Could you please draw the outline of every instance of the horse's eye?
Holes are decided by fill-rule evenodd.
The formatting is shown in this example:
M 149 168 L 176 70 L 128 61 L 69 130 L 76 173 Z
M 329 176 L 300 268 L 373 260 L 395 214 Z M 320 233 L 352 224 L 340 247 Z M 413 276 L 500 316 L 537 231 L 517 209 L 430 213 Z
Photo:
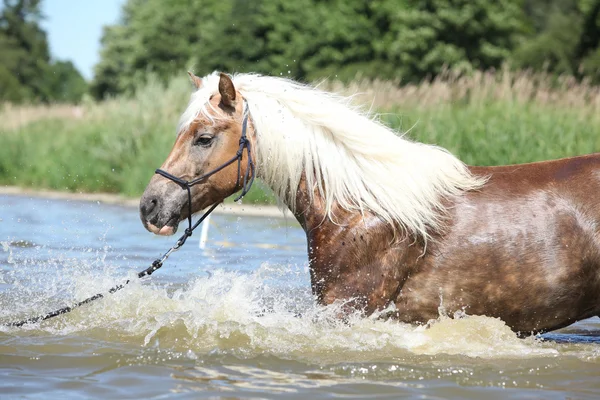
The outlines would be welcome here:
M 209 135 L 200 135 L 202 136 L 198 137 L 194 143 L 194 145 L 198 145 L 206 147 L 210 146 L 214 137 Z

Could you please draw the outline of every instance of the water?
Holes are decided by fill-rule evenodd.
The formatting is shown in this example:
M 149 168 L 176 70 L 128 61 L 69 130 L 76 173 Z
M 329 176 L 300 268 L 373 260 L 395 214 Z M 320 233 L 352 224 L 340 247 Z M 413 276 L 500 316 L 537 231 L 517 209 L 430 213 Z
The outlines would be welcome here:
M 317 307 L 311 298 L 304 235 L 294 221 L 216 215 L 212 220 L 207 249 L 199 250 L 197 234 L 151 278 L 134 282 L 125 289 L 66 315 L 39 324 L 17 328 L 0 327 L 0 393 L 3 398 L 215 398 L 403 398 L 597 398 L 600 394 L 600 319 L 590 319 L 541 338 L 518 339 L 500 320 L 475 316 L 453 319 L 442 317 L 425 328 L 353 315 L 348 324 L 335 320 L 336 307 Z M 174 238 L 155 237 L 142 228 L 134 208 L 13 196 L 0 196 L 0 322 L 8 322 L 44 313 L 99 292 L 132 277 L 173 244 Z

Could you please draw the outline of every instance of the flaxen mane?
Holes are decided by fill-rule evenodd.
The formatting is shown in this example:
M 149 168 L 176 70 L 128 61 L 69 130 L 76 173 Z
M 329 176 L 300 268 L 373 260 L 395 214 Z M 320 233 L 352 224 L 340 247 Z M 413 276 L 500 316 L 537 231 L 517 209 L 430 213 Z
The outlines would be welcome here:
M 294 211 L 296 194 L 301 176 L 305 173 L 308 188 L 315 187 L 324 199 L 328 216 L 335 221 L 332 211 L 335 202 L 345 209 L 374 213 L 394 226 L 427 239 L 429 229 L 439 229 L 443 214 L 442 199 L 480 187 L 485 181 L 471 174 L 464 163 L 442 148 L 410 141 L 359 109 L 350 105 L 347 99 L 287 79 L 249 74 L 239 74 L 232 77 L 235 87 L 247 101 L 250 117 L 257 133 L 253 139 L 257 166 L 257 175 L 271 187 L 279 198 Z M 215 115 L 215 110 L 210 110 L 209 98 L 218 93 L 219 74 L 214 73 L 202 78 L 203 86 L 192 95 L 191 100 L 179 123 L 178 131 L 185 130 L 200 113 L 210 118 Z

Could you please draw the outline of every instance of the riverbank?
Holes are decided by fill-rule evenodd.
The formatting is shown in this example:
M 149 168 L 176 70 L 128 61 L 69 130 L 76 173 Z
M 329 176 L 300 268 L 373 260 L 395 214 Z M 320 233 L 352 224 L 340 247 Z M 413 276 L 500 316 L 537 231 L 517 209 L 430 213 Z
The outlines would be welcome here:
M 93 202 L 118 205 L 137 209 L 139 202 L 139 198 L 123 196 L 118 194 L 102 193 L 65 192 L 45 189 L 35 190 L 14 186 L 0 186 L 0 195 L 9 195 L 62 200 Z M 273 218 L 293 218 L 287 210 L 284 212 L 279 207 L 272 205 L 254 205 L 231 203 L 221 204 L 213 213 L 230 215 Z

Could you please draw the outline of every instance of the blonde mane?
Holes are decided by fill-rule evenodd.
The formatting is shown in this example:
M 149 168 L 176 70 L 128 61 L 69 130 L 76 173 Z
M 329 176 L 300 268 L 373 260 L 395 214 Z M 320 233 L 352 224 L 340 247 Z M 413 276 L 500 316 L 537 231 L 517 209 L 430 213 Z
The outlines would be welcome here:
M 324 201 L 328 217 L 335 221 L 333 211 L 335 203 L 345 209 L 373 213 L 394 226 L 427 239 L 429 229 L 441 229 L 444 211 L 442 200 L 482 186 L 485 180 L 472 175 L 463 163 L 443 148 L 410 141 L 359 109 L 350 105 L 349 100 L 287 79 L 249 74 L 239 74 L 232 77 L 235 87 L 247 101 L 251 120 L 255 128 L 254 149 L 257 167 L 257 176 L 270 186 L 278 197 L 294 212 L 297 192 L 301 178 L 305 176 L 307 188 L 315 188 Z M 200 113 L 211 117 L 209 98 L 218 92 L 219 75 L 215 73 L 202 78 L 203 86 L 192 94 L 191 100 L 179 123 L 178 133 L 187 128 Z

